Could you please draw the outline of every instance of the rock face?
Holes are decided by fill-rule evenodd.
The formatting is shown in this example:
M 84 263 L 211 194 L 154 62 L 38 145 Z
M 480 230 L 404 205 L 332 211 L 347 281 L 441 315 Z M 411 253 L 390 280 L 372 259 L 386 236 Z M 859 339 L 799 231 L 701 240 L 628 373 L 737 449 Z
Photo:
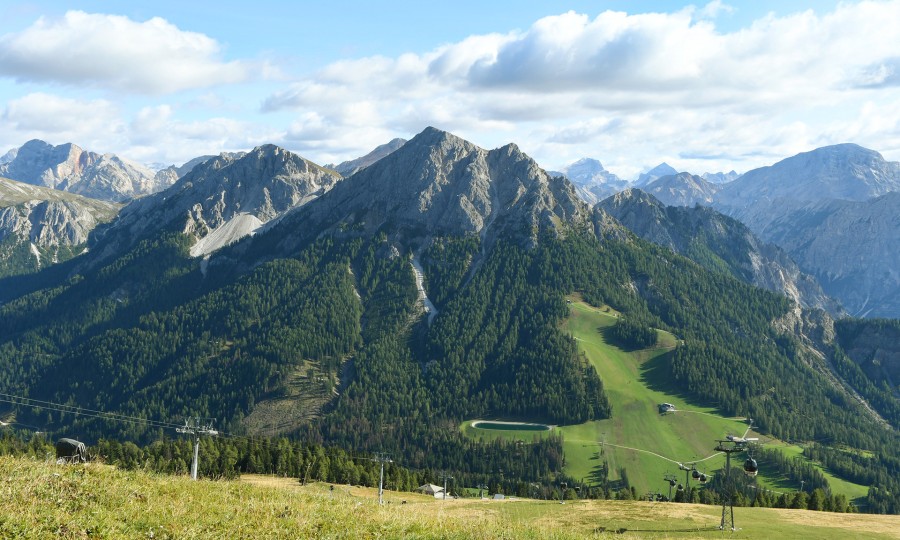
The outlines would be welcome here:
M 605 169 L 599 160 L 584 158 L 573 163 L 559 172 L 549 172 L 554 176 L 562 175 L 568 178 L 576 188 L 578 195 L 586 202 L 591 205 L 595 204 L 601 200 L 628 187 L 628 182 Z
M 900 318 L 900 250 L 897 243 L 900 238 L 900 192 L 891 192 L 871 200 L 862 202 L 846 201 L 829 201 L 814 203 L 779 214 L 768 225 L 765 231 L 767 237 L 784 248 L 802 267 L 816 276 L 827 292 L 840 300 L 852 315 L 862 317 Z
M 163 187 L 152 171 L 146 167 L 111 154 L 102 155 L 84 150 L 71 143 L 55 146 L 39 140 L 31 140 L 17 150 L 13 159 L 0 165 L 0 176 L 35 185 L 53 188 L 103 200 L 120 201 L 157 191 Z
M 634 186 L 640 188 L 647 185 L 655 180 L 664 176 L 676 175 L 679 172 L 664 162 L 647 172 L 640 174 L 637 180 L 635 181 Z
M 851 144 L 842 144 L 822 148 L 797 155 L 770 166 L 750 171 L 718 192 L 714 199 L 714 206 L 721 211 L 744 222 L 759 236 L 784 248 L 804 270 L 816 276 L 828 294 L 838 299 L 852 315 L 874 317 L 900 317 L 900 277 L 897 269 L 900 262 L 896 245 L 900 232 L 897 215 L 900 210 L 900 163 L 886 161 L 876 152 Z
M 385 144 L 380 145 L 364 156 L 353 160 L 343 162 L 337 165 L 328 164 L 324 167 L 334 170 L 339 173 L 345 178 L 369 166 L 403 146 L 407 141 L 401 138 L 396 138 Z
M 707 206 L 711 204 L 717 191 L 721 190 L 721 186 L 709 182 L 700 177 L 685 172 L 661 177 L 647 184 L 642 190 L 654 196 L 665 205 L 676 206 L 692 206 L 699 204 Z
M 341 179 L 338 175 L 279 147 L 265 144 L 245 154 L 224 154 L 197 165 L 174 185 L 163 192 L 132 201 L 99 237 L 97 247 L 102 257 L 114 253 L 148 234 L 161 229 L 175 230 L 193 235 L 198 241 L 191 253 L 195 256 L 205 255 L 252 232 L 291 209 L 309 202 L 332 188 Z
M 67 259 L 82 251 L 90 232 L 99 224 L 111 220 L 119 210 L 120 205 L 88 198 L 0 178 L 0 276 L 26 273 Z
M 179 179 L 191 171 L 197 166 L 216 157 L 212 155 L 204 155 L 192 159 L 180 166 L 171 165 L 167 167 L 162 167 L 155 172 L 155 177 L 159 185 L 166 187 L 173 185 Z M 222 155 L 237 159 L 246 154 L 243 152 L 235 153 L 223 153 Z
M 283 221 L 283 226 L 316 231 L 332 228 L 396 232 L 411 236 L 479 234 L 488 245 L 500 234 L 534 245 L 542 231 L 561 231 L 562 225 L 577 221 L 588 224 L 591 210 L 578 197 L 572 185 L 563 177 L 552 178 L 513 144 L 489 151 L 435 128 L 428 128 L 396 151 L 340 183 L 326 195 Z
M 668 248 L 691 259 L 712 271 L 727 272 L 750 284 L 786 295 L 802 307 L 823 309 L 839 316 L 842 312 L 839 304 L 825 294 L 815 278 L 802 272 L 796 263 L 782 250 L 776 246 L 762 242 L 743 224 L 712 209 L 700 206 L 691 208 L 675 206 L 667 206 L 651 195 L 637 189 L 628 189 L 601 202 L 598 206 L 640 237 Z

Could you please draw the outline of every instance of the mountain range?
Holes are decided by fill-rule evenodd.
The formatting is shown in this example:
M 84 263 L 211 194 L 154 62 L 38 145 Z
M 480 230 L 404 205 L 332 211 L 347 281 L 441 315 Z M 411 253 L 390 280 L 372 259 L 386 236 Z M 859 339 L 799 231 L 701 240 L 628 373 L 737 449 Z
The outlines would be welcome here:
M 521 447 L 513 464 L 505 448 L 466 438 L 458 427 L 467 419 L 493 417 L 585 426 L 618 413 L 610 408 L 605 382 L 563 328 L 571 311 L 565 299 L 575 296 L 615 318 L 615 329 L 601 338 L 631 349 L 618 335 L 639 335 L 656 342 L 658 329 L 673 336 L 674 348 L 646 365 L 645 383 L 731 416 L 752 416 L 756 430 L 783 439 L 821 442 L 831 461 L 856 459 L 844 449 L 863 449 L 871 480 L 857 480 L 898 492 L 890 472 L 900 414 L 896 401 L 853 360 L 845 362 L 837 342 L 852 335 L 853 351 L 884 347 L 857 337 L 870 334 L 834 323 L 827 314 L 795 304 L 790 298 L 818 308 L 815 290 L 790 289 L 782 278 L 805 279 L 777 250 L 760 243 L 740 223 L 708 209 L 671 209 L 636 190 L 592 209 L 565 178 L 548 174 L 512 143 L 489 151 L 442 130 L 427 128 L 397 149 L 345 178 L 283 149 L 266 144 L 240 156 L 223 155 L 201 162 L 163 191 L 134 200 L 89 236 L 88 251 L 69 261 L 29 275 L 0 280 L 0 388 L 42 400 L 151 419 L 211 416 L 226 433 L 288 433 L 353 449 L 389 451 L 413 468 L 462 469 L 481 475 L 498 461 L 525 481 L 539 481 L 565 461 L 554 438 Z M 113 434 L 147 442 L 160 434 L 156 427 L 8 406 L 19 422 L 60 427 L 91 440 Z M 653 221 L 645 234 L 661 247 L 628 232 L 612 215 L 634 216 L 634 229 Z M 779 290 L 779 295 L 747 283 L 754 282 Z
M 745 225 L 710 208 L 702 206 L 686 207 L 678 205 L 667 205 L 652 195 L 632 187 L 601 202 L 598 206 L 640 237 L 668 248 L 695 261 L 712 271 L 726 272 L 752 285 L 784 294 L 804 308 L 825 310 L 835 316 L 842 315 L 842 309 L 837 302 L 825 294 L 816 279 L 802 272 L 794 261 L 780 247 L 760 241 Z
M 895 244 L 900 232 L 896 217 L 900 212 L 895 194 L 900 192 L 900 163 L 887 161 L 877 152 L 852 144 L 839 144 L 801 153 L 772 165 L 752 170 L 739 176 L 735 173 L 699 176 L 677 172 L 663 164 L 642 175 L 635 184 L 667 205 L 692 207 L 698 205 L 709 206 L 744 223 L 763 242 L 780 246 L 804 273 L 815 277 L 826 293 L 839 301 L 850 314 L 867 317 L 900 317 L 897 299 L 900 292 Z M 582 196 L 586 201 L 593 201 L 592 196 Z
M 6 155 L 7 162 L 0 164 L 0 176 L 35 185 L 53 188 L 103 200 L 119 202 L 138 196 L 158 191 L 170 185 L 171 175 L 165 173 L 158 175 L 146 167 L 112 154 L 100 154 L 84 150 L 78 146 L 70 143 L 54 146 L 39 140 L 32 140 Z
M 592 205 L 609 196 L 628 187 L 628 182 L 605 169 L 599 160 L 584 158 L 573 163 L 561 171 L 547 171 L 551 176 L 565 176 L 574 184 L 579 195 L 585 202 Z

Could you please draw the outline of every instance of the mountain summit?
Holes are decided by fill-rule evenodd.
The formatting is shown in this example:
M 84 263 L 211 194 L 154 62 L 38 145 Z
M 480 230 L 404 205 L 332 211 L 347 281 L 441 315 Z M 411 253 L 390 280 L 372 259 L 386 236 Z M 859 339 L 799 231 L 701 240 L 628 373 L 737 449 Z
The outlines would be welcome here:
M 562 172 L 549 174 L 566 176 L 575 186 L 580 197 L 588 203 L 592 205 L 609 196 L 624 189 L 628 186 L 628 182 L 622 179 L 615 174 L 605 169 L 601 162 L 595 159 L 583 158 L 564 168 Z
M 9 161 L 0 164 L 0 176 L 35 185 L 53 188 L 103 200 L 120 202 L 136 196 L 152 193 L 167 186 L 149 168 L 112 154 L 103 154 L 87 151 L 72 143 L 53 146 L 41 140 L 30 140 L 14 152 L 7 154 Z
M 755 202 L 785 198 L 807 202 L 831 199 L 862 201 L 893 191 L 900 191 L 900 163 L 886 161 L 878 152 L 850 143 L 823 147 L 787 158 L 773 165 L 752 170 L 725 186 L 716 198 L 720 205 L 739 207 Z
M 366 230 L 402 230 L 413 235 L 474 234 L 491 238 L 502 232 L 533 243 L 540 231 L 557 230 L 561 223 L 577 221 L 587 222 L 590 214 L 588 207 L 578 197 L 572 185 L 563 178 L 552 178 L 513 144 L 489 151 L 444 131 L 429 127 L 394 152 L 339 184 L 328 194 L 306 208 L 298 217 L 307 223 L 305 230 L 320 230 L 324 227 L 362 228 Z
M 99 238 L 104 253 L 113 253 L 160 228 L 187 233 L 197 239 L 190 252 L 194 256 L 205 255 L 256 231 L 261 226 L 292 208 L 303 205 L 331 189 L 341 179 L 338 175 L 282 148 L 272 145 L 263 145 L 245 154 L 223 154 L 199 164 L 167 190 L 132 202 Z

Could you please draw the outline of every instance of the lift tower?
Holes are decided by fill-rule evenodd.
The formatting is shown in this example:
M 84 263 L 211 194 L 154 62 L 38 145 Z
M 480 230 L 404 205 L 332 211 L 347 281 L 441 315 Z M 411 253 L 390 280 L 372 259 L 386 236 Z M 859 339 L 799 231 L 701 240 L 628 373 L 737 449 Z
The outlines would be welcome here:
M 190 434 L 194 439 L 194 446 L 193 457 L 191 467 L 191 480 L 197 480 L 198 472 L 199 445 L 201 436 L 214 436 L 218 435 L 218 431 L 214 430 L 212 427 L 214 420 L 210 418 L 190 417 L 185 419 L 185 426 L 176 428 L 176 432 Z

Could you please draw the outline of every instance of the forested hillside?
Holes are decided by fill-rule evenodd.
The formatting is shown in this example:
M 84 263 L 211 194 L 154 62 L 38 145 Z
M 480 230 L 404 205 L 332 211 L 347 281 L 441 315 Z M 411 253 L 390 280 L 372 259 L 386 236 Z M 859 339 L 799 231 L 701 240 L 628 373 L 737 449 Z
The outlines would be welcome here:
M 683 341 L 663 367 L 673 390 L 730 415 L 751 416 L 757 429 L 785 440 L 818 441 L 837 452 L 863 451 L 886 508 L 896 508 L 896 431 L 882 427 L 828 377 L 796 336 L 780 332 L 773 323 L 792 309 L 788 298 L 750 286 L 625 233 L 596 235 L 617 226 L 597 212 L 594 225 L 583 220 L 590 213 L 564 181 L 550 178 L 513 147 L 488 152 L 428 129 L 425 134 L 257 234 L 204 259 L 190 258 L 191 236 L 165 229 L 100 265 L 74 264 L 83 272 L 64 275 L 59 269 L 0 283 L 7 302 L 0 307 L 0 387 L 4 393 L 176 424 L 189 415 L 216 418 L 216 427 L 232 434 L 255 433 L 261 411 L 278 412 L 273 402 L 294 402 L 294 411 L 265 429 L 358 451 L 388 451 L 411 469 L 429 468 L 485 474 L 501 469 L 524 482 L 558 476 L 564 459 L 559 439 L 507 448 L 465 439 L 456 427 L 465 418 L 490 417 L 572 424 L 613 415 L 600 378 L 559 325 L 567 314 L 565 295 L 578 291 L 591 305 L 610 305 L 628 320 L 622 339 L 644 340 L 650 328 L 666 329 Z M 7 407 L 17 420 L 67 432 L 92 441 L 111 436 L 146 443 L 162 436 L 161 428 L 139 422 L 124 424 L 36 407 Z M 386 193 L 369 194 L 383 202 L 376 208 L 356 208 L 374 182 L 393 190 L 390 176 L 400 169 L 426 194 L 453 186 L 461 196 L 445 198 L 461 207 L 450 212 L 431 205 L 418 215 L 413 194 L 399 204 Z M 426 291 L 438 312 L 430 323 L 417 292 L 413 260 L 422 262 Z M 448 234 L 447 215 L 475 229 Z

